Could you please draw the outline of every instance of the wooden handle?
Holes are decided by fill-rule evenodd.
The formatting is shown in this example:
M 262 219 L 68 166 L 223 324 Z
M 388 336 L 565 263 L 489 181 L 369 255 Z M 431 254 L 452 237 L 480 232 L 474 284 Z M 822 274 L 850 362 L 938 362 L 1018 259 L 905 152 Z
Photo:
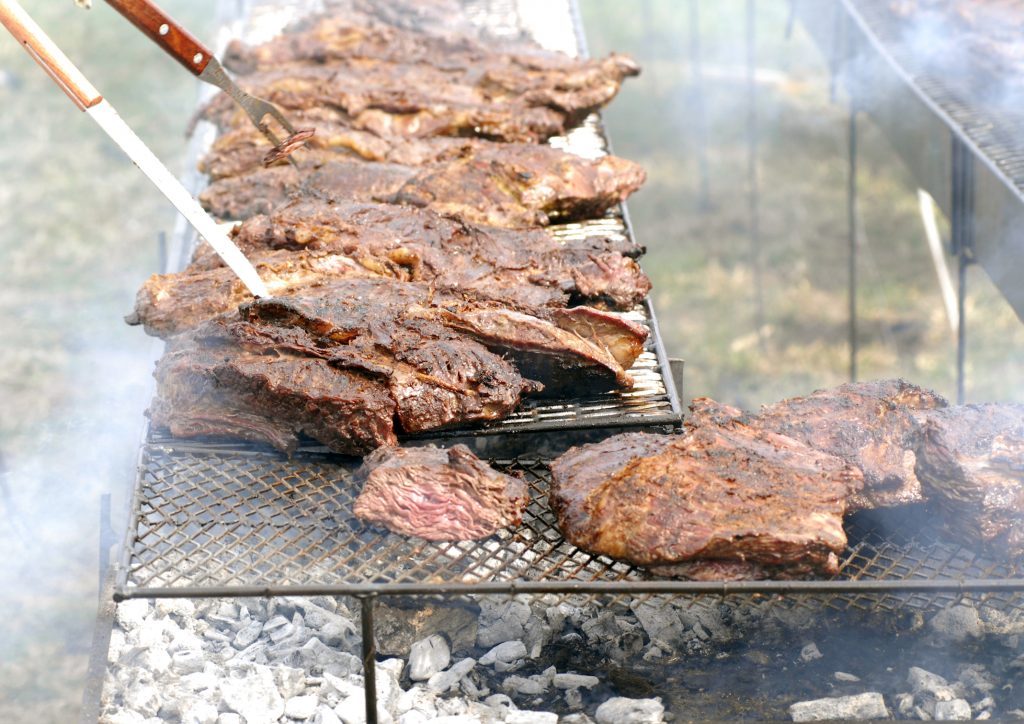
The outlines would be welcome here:
M 194 74 L 198 76 L 206 67 L 213 54 L 186 30 L 149 0 L 106 0 L 110 5 Z
M 51 77 L 82 111 L 94 106 L 104 100 L 100 94 L 85 77 L 25 11 L 16 0 L 0 0 L 0 21 L 34 59 Z

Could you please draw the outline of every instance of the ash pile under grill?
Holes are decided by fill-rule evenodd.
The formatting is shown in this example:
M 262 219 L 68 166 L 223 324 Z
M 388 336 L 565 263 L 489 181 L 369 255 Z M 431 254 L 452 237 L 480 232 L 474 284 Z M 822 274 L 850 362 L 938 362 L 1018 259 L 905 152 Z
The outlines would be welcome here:
M 877 718 L 1018 718 L 1024 715 L 1024 693 L 1011 687 L 1024 664 L 1024 622 L 991 616 L 962 603 L 924 617 L 861 618 L 809 612 L 770 612 L 753 601 L 654 597 L 627 602 L 606 598 L 501 596 L 405 601 L 383 599 L 376 604 L 378 706 L 382 720 L 410 724 L 452 717 L 451 722 L 610 724 L 677 720 L 850 718 L 857 710 Z M 325 597 L 187 601 L 133 601 L 120 604 L 110 650 L 105 722 L 126 722 L 146 719 L 231 722 L 362 721 L 364 680 L 354 600 Z

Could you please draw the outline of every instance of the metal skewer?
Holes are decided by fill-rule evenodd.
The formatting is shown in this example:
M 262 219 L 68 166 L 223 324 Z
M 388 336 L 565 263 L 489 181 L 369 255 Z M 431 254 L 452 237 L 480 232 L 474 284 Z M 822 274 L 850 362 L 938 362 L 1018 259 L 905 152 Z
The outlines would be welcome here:
M 15 0 L 0 0 L 0 21 L 34 59 L 51 77 L 79 109 L 87 113 L 129 157 L 185 217 L 256 297 L 270 297 L 269 292 L 251 263 L 195 199 L 121 118 L 116 111 Z

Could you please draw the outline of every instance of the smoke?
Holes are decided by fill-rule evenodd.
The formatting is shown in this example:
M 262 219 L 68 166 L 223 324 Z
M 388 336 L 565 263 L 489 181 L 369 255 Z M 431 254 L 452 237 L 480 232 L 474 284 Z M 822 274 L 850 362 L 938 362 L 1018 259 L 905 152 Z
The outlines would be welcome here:
M 0 574 L 0 721 L 69 721 L 77 718 L 98 602 L 100 499 L 112 493 L 116 531 L 124 530 L 123 513 L 132 478 L 151 380 L 153 342 L 124 324 L 122 316 L 131 309 L 136 287 L 157 268 L 157 234 L 173 226 L 174 210 L 88 118 L 79 112 L 13 40 L 0 41 L 0 64 L 4 69 L 0 98 L 6 110 L 0 122 L 0 212 L 6 227 L 0 243 L 3 277 L 0 296 L 0 543 L 5 551 Z M 23 0 L 24 7 L 174 172 L 181 173 L 186 142 L 183 133 L 196 98 L 196 82 L 105 4 L 83 14 L 71 3 Z M 201 0 L 166 1 L 162 5 L 201 38 L 211 34 L 209 3 Z
M 855 244 L 857 373 L 860 380 L 901 376 L 955 398 L 956 356 L 917 203 L 917 188 L 931 187 L 938 173 L 947 190 L 932 193 L 948 214 L 948 137 L 936 138 L 903 111 L 915 97 L 875 54 L 862 53 L 852 41 L 857 28 L 842 21 L 842 5 L 798 0 L 793 23 L 789 3 L 701 2 L 672 3 L 661 0 L 626 5 L 595 0 L 582 6 L 592 55 L 621 50 L 635 55 L 644 71 L 603 114 L 617 154 L 642 162 L 649 172 L 648 184 L 628 202 L 639 242 L 648 246 L 645 268 L 653 278 L 655 307 L 670 355 L 687 358 L 686 399 L 704 394 L 745 408 L 848 381 L 851 363 L 850 282 L 851 247 L 848 220 L 850 98 L 857 99 Z M 1016 400 L 1024 391 L 1009 381 L 1019 375 L 1024 329 L 997 290 L 971 271 L 968 398 L 975 400 Z M 975 77 L 964 74 L 965 58 L 979 54 L 979 42 L 959 50 L 950 33 L 967 21 L 942 13 L 952 4 L 958 13 L 979 3 L 917 2 L 903 42 L 911 51 L 942 65 L 943 78 L 983 92 Z M 1012 105 L 1018 83 L 983 90 Z M 881 0 L 863 4 L 882 14 L 898 4 Z M 925 163 L 907 166 L 908 149 Z

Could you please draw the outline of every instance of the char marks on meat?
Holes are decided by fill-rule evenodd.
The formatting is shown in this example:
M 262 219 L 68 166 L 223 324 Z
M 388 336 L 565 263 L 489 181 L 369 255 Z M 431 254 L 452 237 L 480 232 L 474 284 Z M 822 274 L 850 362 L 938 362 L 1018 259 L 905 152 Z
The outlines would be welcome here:
M 223 317 L 173 341 L 156 367 L 157 395 L 149 411 L 153 423 L 180 437 L 223 436 L 267 443 L 286 452 L 295 449 L 302 434 L 318 440 L 339 453 L 358 455 L 396 442 L 392 423 L 396 407 L 385 385 L 364 376 L 331 367 L 323 359 L 306 357 L 241 342 L 237 337 L 237 324 Z
M 603 59 L 577 59 L 535 48 L 494 49 L 464 37 L 407 31 L 393 26 L 357 23 L 335 16 L 312 22 L 304 31 L 293 32 L 252 49 L 235 42 L 225 55 L 230 68 L 249 73 L 241 81 L 245 89 L 291 110 L 326 107 L 345 113 L 353 126 L 382 136 L 473 135 L 513 142 L 536 142 L 561 133 L 615 97 L 624 78 L 639 74 L 639 67 L 628 57 L 613 54 Z M 240 127 L 245 123 L 224 95 L 209 105 L 204 116 L 224 127 Z
M 560 307 L 572 301 L 606 305 L 614 309 L 630 310 L 646 296 L 651 284 L 634 259 L 627 256 L 640 250 L 599 236 L 559 243 L 542 230 L 510 230 L 469 226 L 426 210 L 378 204 L 326 204 L 314 201 L 298 201 L 268 216 L 257 216 L 245 222 L 235 234 L 235 242 L 254 264 L 273 296 L 310 291 L 336 278 L 383 278 L 430 283 L 439 290 L 462 290 L 477 297 L 529 310 Z M 208 246 L 203 245 L 185 272 L 151 277 L 139 291 L 131 321 L 144 324 L 148 333 L 164 337 L 194 326 L 205 319 L 233 309 L 251 296 Z M 577 318 L 574 330 L 583 337 L 598 329 L 593 316 L 583 310 L 562 315 L 567 328 Z M 601 326 L 600 344 L 618 348 L 618 327 Z
M 310 198 L 333 202 L 385 201 L 423 207 L 476 224 L 514 228 L 546 225 L 553 219 L 567 221 L 599 215 L 631 195 L 646 179 L 642 168 L 633 162 L 609 155 L 590 161 L 552 147 L 474 141 L 462 144 L 460 154 L 442 157 L 418 167 L 389 163 L 362 161 L 348 155 L 334 154 L 314 169 L 299 171 L 287 165 L 263 168 L 213 182 L 199 197 L 205 208 L 220 219 L 245 219 L 256 214 L 266 214 L 294 198 Z
M 818 450 L 834 455 L 855 465 L 863 471 L 865 484 L 862 492 L 850 501 L 851 510 L 920 502 L 922 498 L 921 487 L 914 470 L 916 449 L 920 436 L 920 427 L 915 418 L 917 411 L 946 407 L 947 403 L 940 395 L 898 379 L 843 384 L 839 387 L 816 391 L 809 395 L 791 398 L 762 408 L 755 423 L 775 432 L 795 438 Z
M 922 412 L 923 432 L 917 451 L 916 471 L 927 497 L 937 502 L 944 515 L 946 527 L 956 538 L 968 545 L 981 543 L 999 555 L 1013 557 L 1024 556 L 1024 404 L 982 404 L 951 407 Z
M 380 449 L 368 456 L 356 477 L 364 486 L 354 505 L 355 516 L 369 523 L 383 526 L 394 532 L 436 541 L 474 540 L 488 537 L 503 528 L 520 525 L 529 496 L 525 483 L 520 479 L 493 470 L 463 445 L 456 445 L 448 450 L 430 447 Z
M 552 463 L 551 504 L 562 532 L 570 542 L 587 551 L 645 566 L 657 573 L 705 578 L 707 570 L 725 570 L 727 575 L 795 575 L 834 573 L 847 540 L 841 524 L 848 496 L 860 489 L 863 481 L 860 471 L 835 457 L 813 449 L 796 440 L 756 427 L 730 407 L 715 413 L 712 402 L 704 400 L 700 425 L 689 424 L 684 435 L 666 436 L 643 433 L 623 434 L 595 444 L 572 449 Z

